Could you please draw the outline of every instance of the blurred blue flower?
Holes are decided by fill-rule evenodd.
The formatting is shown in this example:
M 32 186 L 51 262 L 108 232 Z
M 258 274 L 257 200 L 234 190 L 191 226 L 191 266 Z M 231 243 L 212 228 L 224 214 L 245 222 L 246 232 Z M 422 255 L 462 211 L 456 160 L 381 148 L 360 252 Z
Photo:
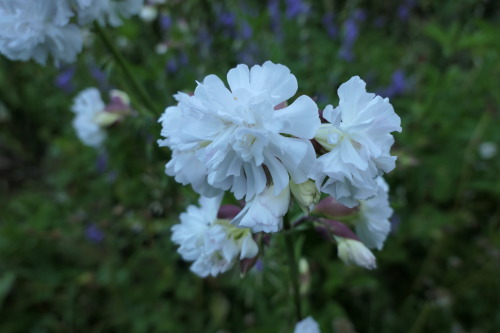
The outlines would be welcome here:
M 398 6 L 397 11 L 397 15 L 401 21 L 407 21 L 410 15 L 411 9 L 415 6 L 416 2 L 417 1 L 411 0 L 405 0 L 403 3 Z
M 343 26 L 344 30 L 344 43 L 350 45 L 348 46 L 352 46 L 356 40 L 359 32 L 358 27 L 356 22 L 353 18 L 349 18 L 349 19 L 345 21 Z
M 389 220 L 389 221 L 391 224 L 391 226 L 390 233 L 394 234 L 395 233 L 398 231 L 401 223 L 401 218 L 399 215 L 395 214 L 394 215 L 393 214 Z
M 186 53 L 185 52 L 181 52 L 178 56 L 178 64 L 181 66 L 187 66 L 189 63 L 189 59 Z
M 341 47 L 339 53 L 340 58 L 350 62 L 354 59 L 354 55 L 352 49 L 357 38 L 359 33 L 358 26 L 356 21 L 352 16 L 344 22 L 343 27 L 343 38 Z
M 343 47 L 340 48 L 338 56 L 340 56 L 338 57 L 349 62 L 352 62 L 354 59 L 354 55 L 351 48 Z
M 55 85 L 62 90 L 67 93 L 71 93 L 74 89 L 72 82 L 73 77 L 75 72 L 75 67 L 71 66 L 61 71 L 55 80 Z
M 171 74 L 175 73 L 178 69 L 178 65 L 177 60 L 174 56 L 167 61 L 166 67 L 166 71 L 170 74 Z
M 238 53 L 238 59 L 239 63 L 246 64 L 249 66 L 253 66 L 253 65 L 257 64 L 258 56 L 260 50 L 258 45 L 254 42 L 250 42 L 242 51 Z
M 246 40 L 251 38 L 253 34 L 253 30 L 252 28 L 246 20 L 242 21 L 240 27 L 240 31 L 239 33 L 242 38 Z
M 374 27 L 379 28 L 383 27 L 386 23 L 386 18 L 382 16 L 379 16 L 375 18 L 373 22 Z
M 106 91 L 110 88 L 106 74 L 97 66 L 96 65 L 92 65 L 91 67 L 90 65 L 90 72 L 91 76 L 95 79 L 99 86 L 101 90 Z
M 294 18 L 302 14 L 306 14 L 308 13 L 310 8 L 309 4 L 304 3 L 302 0 L 285 0 L 286 7 L 286 11 L 285 11 L 287 18 Z
M 168 14 L 164 14 L 164 13 L 160 15 L 160 19 L 159 20 L 160 26 L 163 31 L 168 31 L 170 28 L 172 24 L 172 22 L 171 18 Z
M 384 97 L 392 98 L 405 92 L 408 88 L 408 83 L 404 72 L 400 69 L 398 69 L 393 73 L 391 78 L 391 82 L 389 86 L 383 89 L 379 90 L 379 94 Z
M 85 231 L 85 235 L 88 240 L 96 244 L 98 244 L 102 242 L 104 238 L 104 234 L 95 224 L 91 224 L 89 225 L 88 225 Z
M 270 0 L 268 3 L 268 10 L 271 22 L 271 29 L 274 33 L 277 40 L 282 40 L 283 36 L 283 34 L 281 22 L 281 16 L 280 5 L 279 0 Z
M 367 14 L 365 10 L 363 9 L 357 9 L 353 11 L 352 17 L 353 19 L 359 22 L 362 22 L 366 20 L 367 16 Z
M 254 267 L 257 272 L 262 272 L 264 269 L 264 264 L 263 260 L 259 258 L 256 262 Z
M 335 18 L 333 13 L 327 13 L 323 16 L 322 21 L 323 24 L 326 29 L 328 36 L 333 39 L 337 37 L 338 33 L 338 29 L 334 22 L 334 18 Z
M 199 48 L 200 54 L 202 57 L 206 57 L 210 56 L 211 52 L 210 51 L 213 40 L 213 36 L 210 33 L 206 27 L 202 27 L 199 31 L 198 34 Z
M 230 12 L 222 12 L 218 14 L 218 20 L 221 25 L 228 28 L 233 28 L 235 25 L 236 19 L 234 14 Z
M 106 171 L 108 163 L 108 155 L 106 151 L 103 150 L 99 152 L 99 153 L 96 160 L 96 167 L 98 171 L 98 172 L 103 173 Z

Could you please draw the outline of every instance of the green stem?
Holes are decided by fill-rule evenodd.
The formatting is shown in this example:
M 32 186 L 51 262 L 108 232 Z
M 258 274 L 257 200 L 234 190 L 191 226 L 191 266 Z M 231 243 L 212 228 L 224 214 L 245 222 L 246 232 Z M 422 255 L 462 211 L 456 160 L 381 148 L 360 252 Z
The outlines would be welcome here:
M 144 106 L 144 111 L 148 114 L 146 115 L 155 116 L 154 112 L 156 109 L 154 104 L 148 94 L 135 75 L 127 62 L 121 54 L 116 48 L 109 37 L 106 32 L 98 23 L 94 22 L 94 27 L 97 33 L 100 37 L 103 42 L 115 59 L 118 64 L 121 68 L 131 84 L 133 88 L 140 98 Z
M 489 112 L 486 109 L 481 116 L 470 138 L 464 151 L 463 157 L 462 168 L 457 188 L 455 202 L 455 206 L 458 207 L 463 197 L 463 193 L 465 189 L 465 185 L 468 180 L 470 172 L 470 167 L 473 154 L 476 147 L 480 141 L 481 137 L 484 133 L 485 129 L 491 121 Z
M 289 233 L 285 233 L 284 238 L 287 256 L 290 275 L 291 282 L 293 290 L 293 299 L 295 307 L 295 314 L 297 323 L 302 319 L 301 308 L 300 294 L 299 287 L 299 274 L 297 265 L 297 261 L 295 257 L 293 242 L 293 236 Z

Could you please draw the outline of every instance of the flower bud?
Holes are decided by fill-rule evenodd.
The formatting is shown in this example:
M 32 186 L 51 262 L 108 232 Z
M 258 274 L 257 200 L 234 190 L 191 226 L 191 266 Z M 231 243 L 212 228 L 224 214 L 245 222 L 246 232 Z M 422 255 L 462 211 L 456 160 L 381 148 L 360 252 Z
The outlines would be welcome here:
M 255 266 L 257 262 L 259 257 L 257 256 L 252 257 L 254 258 L 245 258 L 240 260 L 240 270 L 241 276 L 243 276 Z
M 125 92 L 118 90 L 111 90 L 109 94 L 110 98 L 110 103 L 107 104 L 105 110 L 111 112 L 128 113 L 131 111 L 130 104 L 130 97 Z
M 318 202 L 320 198 L 320 193 L 316 186 L 314 181 L 310 179 L 302 183 L 298 184 L 290 180 L 290 188 L 292 193 L 294 197 L 305 214 L 308 214 L 314 207 Z
M 235 205 L 225 204 L 227 205 L 222 205 L 219 210 L 218 213 L 217 217 L 220 219 L 232 219 L 240 213 L 242 209 L 239 207 Z
M 353 214 L 359 210 L 358 206 L 353 208 L 349 208 L 336 201 L 333 197 L 327 197 L 319 202 L 316 206 L 314 210 L 317 213 L 321 213 L 333 217 L 341 217 Z
M 110 126 L 114 123 L 120 118 L 119 114 L 103 111 L 97 113 L 94 118 L 94 122 L 98 125 L 102 127 Z
M 375 257 L 371 251 L 361 242 L 353 239 L 344 238 L 340 237 L 335 237 L 338 243 L 338 256 L 344 263 L 349 265 L 354 264 L 363 267 L 367 269 L 372 269 L 376 268 L 376 261 Z

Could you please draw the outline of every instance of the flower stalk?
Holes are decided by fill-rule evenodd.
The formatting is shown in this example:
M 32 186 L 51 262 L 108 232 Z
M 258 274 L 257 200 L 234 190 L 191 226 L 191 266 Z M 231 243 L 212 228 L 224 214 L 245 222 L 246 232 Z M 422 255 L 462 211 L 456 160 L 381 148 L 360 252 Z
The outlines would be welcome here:
M 285 231 L 284 236 L 285 247 L 289 269 L 290 278 L 293 291 L 293 297 L 294 309 L 297 322 L 302 319 L 302 315 L 300 294 L 299 287 L 299 281 L 298 262 L 295 256 L 294 247 L 293 235 Z
M 97 33 L 116 61 L 128 79 L 135 93 L 137 93 L 141 100 L 144 107 L 143 109 L 147 115 L 151 116 L 155 116 L 154 111 L 156 109 L 154 104 L 146 91 L 135 75 L 127 62 L 121 54 L 116 48 L 109 37 L 104 29 L 96 22 L 94 22 L 94 27 Z

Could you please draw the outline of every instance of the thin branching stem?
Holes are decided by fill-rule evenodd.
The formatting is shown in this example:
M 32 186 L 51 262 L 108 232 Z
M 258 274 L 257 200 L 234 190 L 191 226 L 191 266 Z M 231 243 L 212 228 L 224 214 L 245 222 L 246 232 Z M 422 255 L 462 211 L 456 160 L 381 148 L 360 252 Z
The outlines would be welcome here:
M 301 320 L 302 318 L 301 303 L 299 287 L 299 279 L 298 264 L 296 259 L 295 254 L 293 243 L 293 235 L 289 233 L 285 233 L 284 238 L 286 250 L 289 269 L 290 276 L 293 292 L 293 299 L 295 310 L 295 314 L 297 322 Z
M 128 79 L 133 88 L 141 100 L 144 107 L 143 109 L 145 113 L 149 116 L 155 116 L 154 112 L 156 109 L 154 104 L 146 91 L 143 86 L 138 80 L 134 74 L 128 63 L 112 42 L 110 38 L 106 32 L 98 23 L 94 22 L 94 27 L 97 33 L 116 61 L 119 66 L 123 71 L 125 75 Z

